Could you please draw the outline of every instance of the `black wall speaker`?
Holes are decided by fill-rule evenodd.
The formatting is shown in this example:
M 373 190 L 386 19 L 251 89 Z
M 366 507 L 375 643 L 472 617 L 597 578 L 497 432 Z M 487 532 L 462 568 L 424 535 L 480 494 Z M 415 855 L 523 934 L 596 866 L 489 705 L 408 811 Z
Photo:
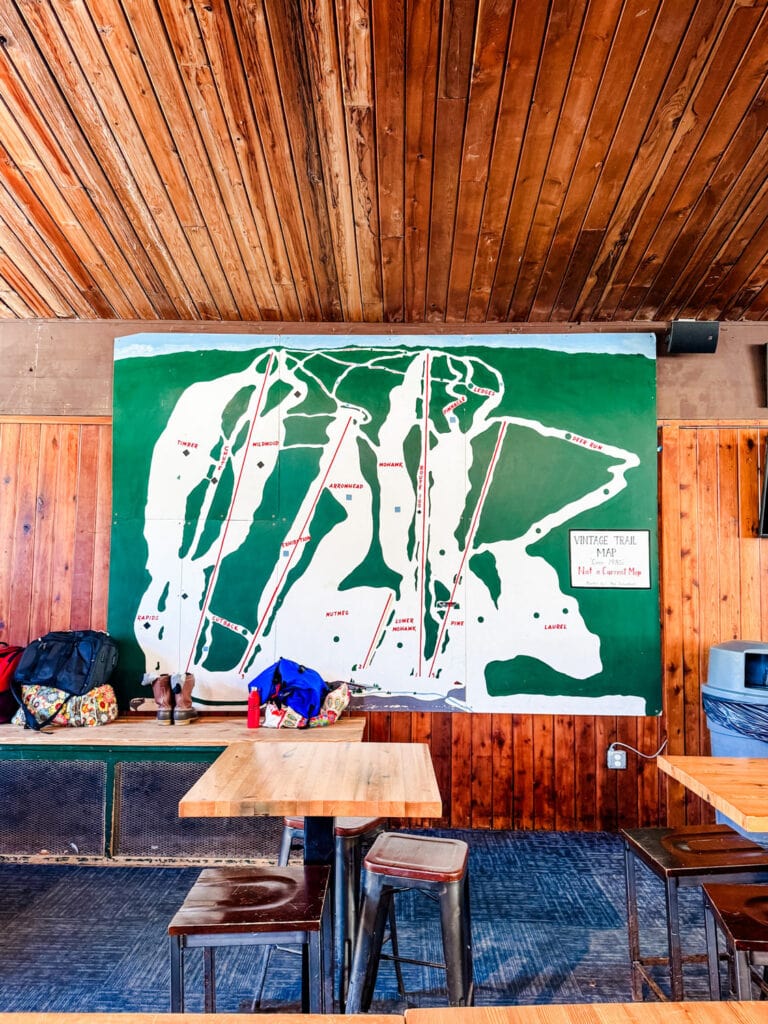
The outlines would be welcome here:
M 686 320 L 673 321 L 667 336 L 667 352 L 672 353 L 715 353 L 717 345 L 719 328 L 718 322 L 711 322 Z

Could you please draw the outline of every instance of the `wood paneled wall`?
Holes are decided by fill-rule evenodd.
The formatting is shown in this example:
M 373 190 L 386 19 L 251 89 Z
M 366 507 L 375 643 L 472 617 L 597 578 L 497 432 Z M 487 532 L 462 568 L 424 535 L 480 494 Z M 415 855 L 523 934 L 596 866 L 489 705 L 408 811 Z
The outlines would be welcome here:
M 62 418 L 39 420 L 25 417 L 16 419 L 0 418 L 0 549 L 2 557 L 0 576 L 0 639 L 19 645 L 51 629 L 106 628 L 111 506 L 111 419 L 101 417 L 75 421 Z
M 700 705 L 700 687 L 708 678 L 708 655 L 711 645 L 733 639 L 768 640 L 768 540 L 757 537 L 760 499 L 768 424 L 718 421 L 704 424 L 664 423 L 660 429 L 661 456 L 659 477 L 662 621 L 666 729 L 672 754 L 710 753 L 708 731 Z M 668 818 L 673 824 L 711 820 L 711 810 L 677 783 L 669 783 Z
M 667 423 L 660 425 L 660 522 L 662 645 L 665 714 L 661 718 L 421 713 L 370 713 L 368 736 L 374 740 L 418 740 L 430 744 L 444 799 L 446 826 L 485 828 L 614 830 L 617 826 L 707 820 L 711 812 L 671 783 L 659 779 L 654 763 L 629 752 L 627 771 L 607 770 L 606 749 L 615 740 L 651 754 L 667 734 L 671 753 L 707 752 L 707 729 L 700 707 L 700 685 L 706 678 L 709 645 L 732 638 L 759 639 L 768 635 L 768 542 L 756 538 L 762 457 L 768 428 L 755 423 Z M 15 418 L 0 418 L 0 544 L 3 548 L 0 581 L 0 639 L 19 644 L 52 628 L 106 627 L 111 491 L 111 431 L 109 418 L 83 420 Z

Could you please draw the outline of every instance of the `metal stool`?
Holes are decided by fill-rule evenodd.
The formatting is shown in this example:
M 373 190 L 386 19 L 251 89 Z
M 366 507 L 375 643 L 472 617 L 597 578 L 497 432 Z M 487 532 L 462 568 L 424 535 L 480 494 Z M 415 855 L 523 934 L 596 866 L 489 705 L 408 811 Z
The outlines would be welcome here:
M 455 1006 L 473 1005 L 473 977 L 467 843 L 460 840 L 395 833 L 383 833 L 376 840 L 364 860 L 362 907 L 355 946 L 346 1007 L 347 1014 L 367 1011 L 371 1003 L 377 975 L 386 922 L 390 921 L 393 949 L 392 960 L 446 969 L 449 1004 Z M 437 964 L 398 956 L 393 916 L 390 911 L 395 892 L 418 889 L 439 899 L 445 963 Z
M 734 885 L 716 884 L 703 886 L 710 990 L 710 999 L 717 1000 L 722 998 L 720 983 L 717 936 L 718 928 L 724 937 L 730 970 L 731 984 L 737 1000 L 752 1000 L 752 982 L 757 983 L 763 999 L 767 994 L 766 971 L 768 964 L 768 885 Z M 761 967 L 762 971 L 755 971 L 755 967 Z
M 627 918 L 632 994 L 634 1000 L 643 1000 L 643 981 L 662 1001 L 668 998 L 647 970 L 651 965 L 669 967 L 672 1001 L 684 1000 L 683 964 L 706 962 L 706 954 L 682 954 L 680 934 L 678 892 L 680 887 L 701 886 L 708 882 L 754 882 L 768 879 L 768 849 L 754 843 L 726 825 L 702 825 L 673 828 L 645 828 L 620 831 L 624 841 Z M 636 861 L 642 863 L 663 882 L 665 890 L 668 956 L 641 956 L 636 881 Z
M 304 1012 L 323 1013 L 331 1009 L 330 972 L 326 970 L 326 951 L 330 951 L 330 902 L 327 897 L 330 875 L 330 867 L 317 865 L 294 868 L 275 867 L 214 868 L 203 870 L 169 925 L 171 968 L 171 1012 L 184 1012 L 184 954 L 187 948 L 202 947 L 204 956 L 204 1012 L 215 1012 L 215 948 L 220 946 L 267 945 L 283 942 L 302 946 L 302 1008 Z
M 335 997 L 343 1010 L 345 1002 L 351 965 L 353 940 L 357 930 L 362 857 L 362 841 L 379 835 L 387 821 L 382 818 L 339 817 L 334 820 L 334 939 L 334 962 L 336 969 L 336 986 Z M 304 817 L 285 817 L 277 865 L 288 865 L 292 847 L 304 842 Z

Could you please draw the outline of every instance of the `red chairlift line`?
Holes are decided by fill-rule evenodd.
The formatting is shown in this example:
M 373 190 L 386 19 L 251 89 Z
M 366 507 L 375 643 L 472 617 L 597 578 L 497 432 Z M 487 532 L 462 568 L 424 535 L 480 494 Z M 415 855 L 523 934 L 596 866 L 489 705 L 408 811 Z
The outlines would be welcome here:
M 391 592 L 388 597 L 374 633 L 366 655 L 361 664 L 361 670 L 367 667 L 369 659 L 372 653 L 376 640 L 380 634 L 381 628 L 388 610 L 393 598 L 393 594 Z
M 263 375 L 262 383 L 255 411 L 251 423 L 241 465 L 234 488 L 229 510 L 225 523 L 214 568 L 204 597 L 204 601 L 193 642 L 191 646 L 185 670 L 189 671 L 213 590 L 220 564 L 232 515 L 251 445 L 251 439 L 259 414 L 264 396 L 266 384 L 274 358 L 274 353 L 270 352 L 266 369 Z
M 427 507 L 427 490 L 428 470 L 427 465 L 429 429 L 429 384 L 430 354 L 428 350 L 425 355 L 424 390 L 424 413 L 423 422 L 424 444 L 422 464 L 422 498 L 421 502 L 422 524 L 422 532 L 420 558 L 421 566 L 420 582 L 419 617 L 419 641 L 418 670 L 417 675 L 421 677 L 422 665 L 425 604 L 425 558 Z
M 276 599 L 295 554 L 300 545 L 297 543 L 292 545 L 283 570 L 266 607 L 257 625 L 238 670 L 242 676 L 245 664 L 250 656 L 254 645 Z M 303 538 L 312 515 L 322 493 L 331 470 L 342 444 L 352 419 L 351 415 L 347 421 L 338 442 L 302 527 L 297 536 Z
M 443 636 L 453 604 L 455 595 L 464 570 L 464 566 L 470 547 L 472 538 L 476 529 L 487 491 L 499 453 L 507 425 L 506 421 L 502 421 L 500 428 L 498 438 L 489 464 L 481 493 L 478 502 L 465 542 L 465 547 L 460 562 L 459 569 L 455 577 L 454 584 L 438 636 L 434 654 L 428 672 L 428 677 L 432 677 L 434 673 L 434 666 L 439 654 Z

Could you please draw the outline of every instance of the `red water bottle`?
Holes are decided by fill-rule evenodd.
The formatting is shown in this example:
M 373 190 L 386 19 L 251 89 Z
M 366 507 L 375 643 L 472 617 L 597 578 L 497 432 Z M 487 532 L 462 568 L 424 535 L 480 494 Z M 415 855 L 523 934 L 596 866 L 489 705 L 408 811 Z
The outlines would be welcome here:
M 247 728 L 256 728 L 260 726 L 260 694 L 257 687 L 249 691 L 247 710 Z

